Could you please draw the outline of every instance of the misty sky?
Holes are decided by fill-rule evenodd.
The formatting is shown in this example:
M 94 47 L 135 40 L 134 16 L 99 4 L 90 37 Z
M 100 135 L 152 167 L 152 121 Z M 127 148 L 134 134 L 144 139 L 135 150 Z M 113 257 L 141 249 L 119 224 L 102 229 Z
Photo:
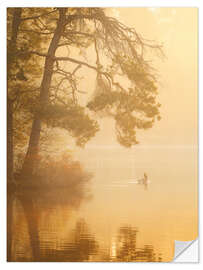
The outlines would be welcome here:
M 151 58 L 153 66 L 157 69 L 159 84 L 159 92 L 158 101 L 162 104 L 161 111 L 162 120 L 156 123 L 152 129 L 145 131 L 139 130 L 137 136 L 140 143 L 139 147 L 153 145 L 164 145 L 168 147 L 194 147 L 197 143 L 197 88 L 198 84 L 197 73 L 197 55 L 198 51 L 197 44 L 198 27 L 197 29 L 198 12 L 197 8 L 114 8 L 108 10 L 108 13 L 127 25 L 133 27 L 141 34 L 143 38 L 154 40 L 158 43 L 163 45 L 163 50 L 165 55 L 165 59 L 161 59 L 155 56 Z M 115 139 L 113 121 L 106 119 L 101 121 L 101 131 L 86 146 L 100 144 L 119 146 Z M 92 89 L 94 80 L 91 79 L 85 84 Z

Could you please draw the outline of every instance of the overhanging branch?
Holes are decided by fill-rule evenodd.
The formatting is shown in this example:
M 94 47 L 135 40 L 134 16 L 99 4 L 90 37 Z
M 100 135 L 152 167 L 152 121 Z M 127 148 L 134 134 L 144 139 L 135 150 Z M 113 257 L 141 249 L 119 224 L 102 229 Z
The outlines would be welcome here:
M 76 67 L 76 72 L 81 66 L 85 66 L 99 73 L 100 74 L 105 76 L 109 83 L 117 87 L 121 90 L 124 90 L 122 86 L 117 82 L 114 82 L 114 81 L 111 75 L 107 72 L 101 71 L 101 69 L 99 67 L 91 65 L 85 62 L 69 57 L 54 57 L 56 56 L 52 57 L 56 62 L 63 61 L 68 61 L 80 65 Z M 29 52 L 32 54 L 36 54 L 36 55 L 44 57 L 48 57 L 48 54 L 46 54 L 34 51 Z
M 54 57 L 54 60 L 57 61 L 67 61 L 81 65 L 85 66 L 89 68 L 97 71 L 98 73 L 99 71 L 99 69 L 98 68 L 87 63 L 82 61 L 78 60 L 68 57 Z M 40 55 L 43 56 L 45 55 Z
M 22 16 L 21 21 L 31 20 L 34 20 L 44 16 L 48 15 L 57 11 L 58 10 L 55 10 L 48 12 L 35 16 L 25 17 L 23 18 Z

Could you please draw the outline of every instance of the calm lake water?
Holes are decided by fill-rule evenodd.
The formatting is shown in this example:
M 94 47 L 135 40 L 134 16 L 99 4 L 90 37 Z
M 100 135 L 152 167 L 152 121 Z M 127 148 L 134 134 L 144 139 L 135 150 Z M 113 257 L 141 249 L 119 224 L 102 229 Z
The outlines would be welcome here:
M 174 254 L 174 240 L 187 241 L 196 239 L 198 234 L 197 227 L 197 150 L 189 147 L 139 147 L 131 149 L 116 148 L 110 147 L 91 147 L 77 152 L 76 156 L 87 171 L 93 174 L 91 181 L 86 184 L 86 197 L 76 196 L 72 191 L 64 189 L 57 189 L 53 191 L 18 191 L 13 194 L 9 194 L 8 209 L 8 260 L 13 261 L 172 261 Z M 142 178 L 145 172 L 150 182 L 147 186 L 135 183 L 135 180 Z

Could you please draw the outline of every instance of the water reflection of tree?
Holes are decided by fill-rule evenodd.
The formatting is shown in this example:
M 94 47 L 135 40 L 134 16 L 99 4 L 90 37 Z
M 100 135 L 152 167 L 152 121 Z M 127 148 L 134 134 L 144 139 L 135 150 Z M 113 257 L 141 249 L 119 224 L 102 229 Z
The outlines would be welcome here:
M 8 261 L 77 261 L 115 261 L 122 262 L 135 261 L 153 262 L 162 260 L 162 258 L 156 254 L 152 245 L 144 245 L 144 247 L 137 246 L 138 230 L 130 225 L 120 227 L 117 235 L 113 240 L 109 251 L 104 252 L 103 247 L 99 247 L 99 242 L 91 232 L 89 227 L 83 219 L 77 221 L 73 230 L 64 231 L 64 236 L 60 239 L 58 233 L 63 230 L 69 223 L 69 218 L 72 214 L 73 210 L 79 207 L 85 197 L 82 192 L 75 192 L 64 189 L 57 189 L 53 190 L 33 190 L 32 192 L 23 190 L 18 190 L 14 193 L 8 195 L 8 246 Z M 58 219 L 58 215 L 55 216 L 64 207 L 65 211 L 62 215 L 62 225 Z M 21 213 L 19 216 L 15 210 L 17 203 L 21 208 Z M 46 226 L 43 228 L 42 215 L 46 222 Z M 50 212 L 53 220 L 49 220 Z M 56 213 L 53 216 L 53 208 Z M 68 215 L 64 214 L 68 211 Z M 16 242 L 14 246 L 13 242 Z
M 157 256 L 152 245 L 146 245 L 142 248 L 137 247 L 137 238 L 138 230 L 128 225 L 126 226 L 120 227 L 116 240 L 116 250 L 114 251 L 115 255 L 116 256 L 113 256 L 111 260 L 114 261 L 120 261 L 122 262 L 135 261 L 154 262 L 162 260 L 160 256 Z
M 134 258 L 135 254 L 134 254 L 136 249 L 136 245 L 137 229 L 133 228 L 132 228 L 129 226 L 124 226 L 119 229 L 119 232 L 117 238 L 117 243 L 116 256 L 117 260 L 126 261 L 130 261 Z
M 94 236 L 91 234 L 87 225 L 84 220 L 79 220 L 76 224 L 75 229 L 72 231 L 71 236 L 72 239 L 64 242 L 63 246 L 59 247 L 61 248 L 56 250 L 50 249 L 46 249 L 41 259 L 44 261 L 62 262 L 63 261 L 79 262 L 84 261 L 91 261 L 92 257 L 92 256 L 96 255 L 99 246 L 97 241 L 96 241 Z
M 12 242 L 12 237 L 13 233 L 12 229 L 13 219 L 13 206 L 15 197 L 14 192 L 9 192 L 7 195 L 7 260 L 10 261 L 11 261 Z
M 20 204 L 24 214 L 23 216 L 24 220 L 18 220 L 8 219 L 8 261 L 84 261 L 88 260 L 90 255 L 96 252 L 98 245 L 95 239 L 91 234 L 86 223 L 82 220 L 78 221 L 74 230 L 70 235 L 74 237 L 69 241 L 70 236 L 68 234 L 66 239 L 62 240 L 58 249 L 53 248 L 52 238 L 55 233 L 56 237 L 58 228 L 53 227 L 56 224 L 49 224 L 45 229 L 45 236 L 39 233 L 42 228 L 40 228 L 40 219 L 45 208 L 51 209 L 56 207 L 59 203 L 61 207 L 65 206 L 66 210 L 70 212 L 77 208 L 79 203 L 74 196 L 68 196 L 67 192 L 63 190 L 57 190 L 48 195 L 54 197 L 47 201 L 48 194 L 43 195 L 46 197 L 41 199 L 42 194 L 39 192 L 37 199 L 37 193 L 28 192 L 24 195 L 20 194 L 16 194 L 15 198 Z M 10 211 L 13 202 L 8 204 L 8 208 Z M 17 241 L 17 245 L 12 246 L 12 241 Z M 31 251 L 31 253 L 27 251 L 28 247 Z M 25 256 L 29 253 L 32 256 Z M 44 205 L 44 199 L 47 202 Z M 13 232 L 13 240 L 11 237 Z M 13 213 L 8 217 L 13 216 Z M 63 221 L 67 223 L 67 220 Z M 48 207 L 48 202 L 50 203 Z
M 8 192 L 8 196 L 7 211 L 8 215 L 7 224 L 7 257 L 8 261 L 42 261 L 41 250 L 43 244 L 39 234 L 40 228 L 40 222 L 44 213 L 49 216 L 51 211 L 52 212 L 57 209 L 66 209 L 70 214 L 80 206 L 83 201 L 91 197 L 87 186 L 88 180 L 90 180 L 90 175 L 81 175 L 81 179 L 79 179 L 79 174 L 74 180 L 72 186 L 60 188 L 34 188 L 31 190 L 21 186 L 13 190 Z M 49 224 L 46 228 L 46 237 L 52 237 L 54 224 Z M 27 249 L 30 247 L 31 250 L 28 255 Z M 17 211 L 21 211 L 21 215 L 18 215 Z M 64 219 L 65 223 L 67 220 L 67 215 Z M 18 206 L 18 210 L 16 210 L 16 205 Z

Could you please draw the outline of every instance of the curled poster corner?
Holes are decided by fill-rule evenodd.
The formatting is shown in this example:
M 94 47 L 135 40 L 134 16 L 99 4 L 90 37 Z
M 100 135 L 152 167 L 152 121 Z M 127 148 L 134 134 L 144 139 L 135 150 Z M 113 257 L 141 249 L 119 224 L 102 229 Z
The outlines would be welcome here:
M 197 263 L 199 262 L 198 257 L 198 239 L 194 239 L 196 240 L 188 241 L 179 241 L 175 240 L 175 244 L 174 257 L 173 262 Z

